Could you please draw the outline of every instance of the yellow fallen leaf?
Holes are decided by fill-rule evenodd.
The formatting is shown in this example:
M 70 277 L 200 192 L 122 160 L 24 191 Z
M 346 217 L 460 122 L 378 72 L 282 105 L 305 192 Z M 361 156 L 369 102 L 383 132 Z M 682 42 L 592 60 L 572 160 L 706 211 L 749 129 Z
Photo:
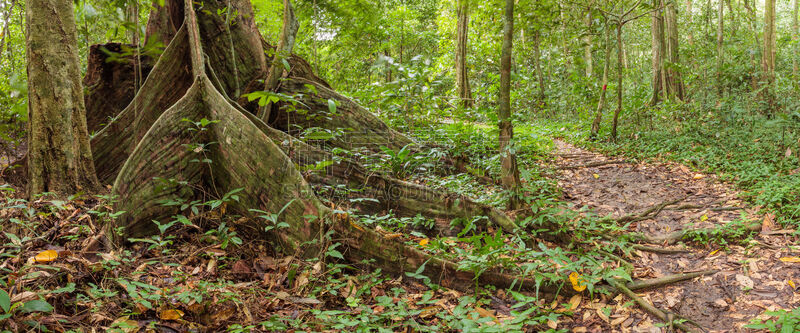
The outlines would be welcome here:
M 600 175 L 599 177 L 599 174 L 595 174 L 597 173 L 593 174 L 593 176 L 595 179 L 599 179 Z
M 429 239 L 426 238 L 421 240 L 420 239 L 419 244 L 421 246 L 425 246 L 429 243 Z
M 351 226 L 356 229 L 362 232 L 366 232 L 364 228 L 360 226 L 356 223 L 355 224 L 352 220 L 348 220 Z
M 695 174 L 693 177 L 694 180 L 698 180 L 703 178 L 706 176 L 702 174 L 697 173 L 699 174 Z
M 796 284 L 791 280 L 787 280 L 787 284 L 791 287 L 793 288 L 791 289 L 797 289 Z
M 720 250 L 718 249 L 716 250 L 715 250 L 709 253 L 709 256 L 713 256 L 715 254 Z
M 800 257 L 784 257 L 780 258 L 780 261 L 790 263 L 800 263 Z
M 708 218 L 707 214 L 705 214 L 701 216 L 700 219 L 703 222 L 707 220 L 708 220 Z
M 164 310 L 159 313 L 159 318 L 163 320 L 177 320 L 182 318 L 184 314 L 184 312 L 180 310 L 174 309 L 166 309 L 168 310 Z
M 51 262 L 57 259 L 58 257 L 58 252 L 54 250 L 45 250 L 36 255 L 34 259 L 37 263 L 44 263 Z
M 569 275 L 569 279 L 571 283 L 574 290 L 580 292 L 586 289 L 587 287 L 585 283 L 585 281 L 577 272 L 573 272 Z

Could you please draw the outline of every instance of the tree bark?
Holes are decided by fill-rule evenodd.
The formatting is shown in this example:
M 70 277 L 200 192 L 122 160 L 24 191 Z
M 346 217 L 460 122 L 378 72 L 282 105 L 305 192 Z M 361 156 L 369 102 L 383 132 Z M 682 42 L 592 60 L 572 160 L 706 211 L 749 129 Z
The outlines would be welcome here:
M 29 147 L 27 164 L 28 170 L 28 194 L 32 195 L 44 192 L 54 192 L 62 194 L 70 194 L 80 191 L 92 191 L 98 189 L 99 185 L 95 172 L 86 122 L 83 88 L 80 79 L 77 43 L 77 34 L 72 1 L 66 0 L 27 0 L 27 33 L 26 37 L 29 113 L 28 136 Z
M 763 36 L 764 42 L 762 57 L 762 62 L 763 80 L 765 86 L 762 92 L 762 96 L 767 105 L 767 113 L 771 114 L 775 111 L 774 100 L 773 84 L 774 80 L 775 61 L 776 49 L 775 51 L 776 39 L 775 14 L 775 0 L 765 0 L 765 23 Z
M 665 71 L 667 79 L 667 93 L 671 98 L 673 97 L 679 100 L 685 100 L 685 89 L 680 69 L 679 44 L 679 40 L 677 24 L 677 14 L 674 1 L 668 1 L 665 5 L 664 27 L 665 37 L 665 48 L 666 61 L 662 70 Z
M 651 81 L 652 85 L 653 93 L 650 104 L 654 106 L 660 102 L 663 91 L 664 83 L 662 79 L 664 77 L 663 68 L 664 44 L 663 18 L 661 6 L 662 6 L 661 0 L 653 0 L 653 6 L 655 9 L 652 13 L 651 35 L 652 39 L 652 77 Z
M 693 46 L 694 44 L 694 38 L 692 26 L 693 10 L 693 1 L 691 0 L 686 0 L 687 14 L 686 14 L 688 26 L 687 33 L 687 41 L 688 45 Z M 694 63 L 694 60 L 691 61 Z
M 623 55 L 622 32 L 622 24 L 618 23 L 616 28 L 617 44 L 617 53 L 618 57 L 617 62 L 617 107 L 614 113 L 612 124 L 612 128 L 611 135 L 612 141 L 616 142 L 617 138 L 617 130 L 619 114 L 620 114 L 622 110 L 622 106 L 623 82 Z
M 514 18 L 513 14 L 514 8 L 514 0 L 506 0 L 505 7 L 505 17 L 503 31 L 503 42 L 501 51 L 500 72 L 499 109 L 498 108 L 499 131 L 499 146 L 501 157 L 501 180 L 504 187 L 510 194 L 509 204 L 509 208 L 516 209 L 520 206 L 520 199 L 519 192 L 521 187 L 516 155 L 511 144 L 513 139 L 513 126 L 511 116 L 510 91 L 511 83 L 511 63 L 513 44 Z
M 535 29 L 533 39 L 534 37 L 534 43 L 533 47 L 534 55 L 534 64 L 536 72 L 538 84 L 539 96 L 539 103 L 543 105 L 546 97 L 545 87 L 544 76 L 541 65 L 541 59 L 540 44 L 541 34 L 539 29 Z
M 285 68 L 284 61 L 292 55 L 297 33 L 299 28 L 299 24 L 295 16 L 293 8 L 290 0 L 284 0 L 283 23 L 281 37 L 278 43 L 271 63 L 271 67 L 265 83 L 264 91 L 273 91 L 278 85 L 284 70 L 289 71 L 291 68 Z M 259 117 L 265 122 L 269 122 L 273 103 L 269 102 L 259 110 Z
M 457 33 L 456 38 L 455 63 L 457 93 L 461 103 L 461 107 L 466 108 L 470 108 L 474 106 L 472 94 L 469 81 L 469 75 L 466 62 L 468 46 L 469 10 L 469 5 L 468 0 L 458 0 L 457 7 Z
M 584 36 L 584 59 L 586 64 L 585 71 L 588 78 L 592 77 L 593 70 L 592 43 L 592 15 L 591 8 L 587 8 L 587 12 L 585 16 L 585 22 L 587 30 Z
M 800 43 L 800 24 L 798 16 L 798 10 L 800 7 L 800 0 L 792 0 L 792 38 L 793 44 L 792 63 L 793 73 L 792 71 L 794 85 L 797 87 L 799 77 L 798 72 L 800 71 L 800 67 L 798 64 L 798 55 L 800 52 L 800 45 L 797 44 Z
M 717 41 L 717 88 L 718 96 L 722 97 L 724 91 L 723 86 L 723 77 L 724 55 L 723 40 L 724 42 L 724 2 L 720 0 L 718 6 L 718 18 Z
M 565 60 L 565 77 L 569 77 L 572 70 L 572 61 L 569 48 L 569 40 L 567 36 L 567 27 L 565 15 L 565 9 L 560 3 L 559 6 L 560 24 L 561 40 L 562 54 Z
M 603 69 L 603 74 L 601 84 L 601 91 L 596 112 L 596 115 L 591 127 L 590 138 L 593 140 L 597 138 L 599 133 L 602 117 L 606 102 L 608 78 L 608 73 L 610 68 L 612 44 L 611 43 L 611 35 L 612 33 L 607 22 L 606 27 L 605 51 L 605 57 Z

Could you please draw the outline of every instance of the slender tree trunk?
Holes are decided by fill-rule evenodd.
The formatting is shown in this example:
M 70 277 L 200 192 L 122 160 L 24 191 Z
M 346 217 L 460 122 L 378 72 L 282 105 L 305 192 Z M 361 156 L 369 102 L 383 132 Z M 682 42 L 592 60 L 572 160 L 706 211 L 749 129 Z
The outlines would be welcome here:
M 651 81 L 652 85 L 653 93 L 650 104 L 654 106 L 660 102 L 665 82 L 663 82 L 664 74 L 662 71 L 663 67 L 664 42 L 663 19 L 660 0 L 653 0 L 653 8 L 657 8 L 652 13 L 651 35 L 652 39 L 652 77 Z
M 284 65 L 284 61 L 290 57 L 292 53 L 296 38 L 297 31 L 299 30 L 299 24 L 295 16 L 292 5 L 290 0 L 284 0 L 283 23 L 281 37 L 275 50 L 268 76 L 265 81 L 265 91 L 272 91 L 278 87 L 279 81 L 284 72 L 291 70 Z M 259 116 L 264 122 L 269 123 L 270 116 L 272 112 L 273 103 L 268 103 L 259 110 Z
M 595 140 L 598 136 L 604 108 L 605 108 L 607 90 L 608 76 L 611 60 L 611 49 L 612 51 L 611 36 L 612 32 L 608 28 L 608 24 L 606 23 L 606 31 L 604 60 L 602 81 L 601 82 L 601 93 L 596 112 L 596 115 L 591 127 L 590 139 Z
M 510 192 L 509 209 L 516 209 L 520 207 L 520 201 L 519 192 L 521 187 L 516 155 L 511 145 L 513 137 L 513 127 L 511 117 L 510 92 L 511 82 L 511 64 L 513 45 L 513 22 L 514 0 L 506 0 L 505 7 L 505 18 L 503 32 L 503 41 L 501 53 L 500 74 L 499 108 L 498 112 L 499 128 L 499 147 L 502 161 L 501 176 L 501 180 L 505 189 Z
M 2 36 L 0 36 L 0 63 L 2 63 L 2 60 L 5 53 L 4 51 L 6 48 L 6 37 L 9 32 L 9 26 L 11 22 L 11 16 L 16 5 L 16 0 L 12 0 L 10 4 L 6 10 L 6 12 L 3 18 L 4 25 L 2 30 L 0 33 L 2 33 Z M 10 47 L 9 50 L 10 53 Z
M 536 72 L 538 82 L 539 94 L 539 103 L 544 103 L 546 97 L 544 75 L 541 65 L 541 59 L 540 44 L 541 34 L 539 29 L 534 29 L 534 42 L 533 46 L 534 58 L 534 64 Z
M 67 194 L 83 191 L 93 191 L 100 187 L 95 173 L 86 122 L 83 88 L 80 79 L 77 43 L 77 33 L 72 0 L 27 0 L 27 38 L 26 36 L 29 113 L 28 134 L 29 145 L 28 160 L 28 194 L 32 195 L 44 192 Z
M 457 17 L 457 28 L 455 58 L 457 92 L 461 102 L 461 106 L 465 108 L 469 108 L 474 106 L 466 62 L 468 43 L 469 11 L 469 7 L 468 0 L 458 0 Z
M 693 46 L 694 44 L 694 38 L 692 26 L 693 10 L 693 1 L 691 0 L 686 0 L 687 14 L 686 13 L 688 27 L 687 32 L 687 41 L 688 45 Z
M 722 97 L 724 89 L 723 88 L 723 76 L 724 54 L 723 42 L 724 40 L 724 4 L 723 0 L 719 0 L 718 9 L 718 18 L 717 41 L 717 88 L 718 96 Z
M 798 53 L 800 53 L 800 46 L 797 44 L 800 43 L 800 23 L 798 17 L 798 10 L 800 6 L 800 0 L 792 0 L 792 39 L 794 47 L 792 55 L 793 81 L 796 87 L 797 86 L 799 66 L 798 65 Z
M 560 25 L 561 35 L 561 41 L 562 53 L 565 60 L 565 76 L 568 78 L 572 70 L 572 60 L 570 55 L 566 26 L 565 9 L 559 4 Z
M 762 58 L 762 68 L 764 75 L 764 82 L 767 86 L 762 91 L 765 100 L 768 108 L 767 112 L 770 114 L 774 111 L 774 97 L 772 92 L 774 79 L 775 61 L 776 49 L 775 51 L 776 39 L 775 14 L 775 0 L 765 0 L 765 12 L 764 43 Z
M 585 23 L 587 28 L 587 32 L 584 36 L 584 58 L 586 65 L 585 71 L 587 77 L 591 77 L 593 72 L 592 41 L 592 15 L 591 8 L 588 8 L 585 17 Z
M 750 4 L 750 0 L 743 0 L 743 3 L 748 13 L 750 26 L 754 37 L 756 52 L 751 52 L 750 55 L 752 69 L 751 88 L 754 90 L 756 90 L 758 86 L 760 76 L 760 70 L 756 56 L 756 54 L 759 54 L 761 50 L 761 46 L 759 34 L 757 27 L 757 15 L 756 8 Z
M 623 81 L 623 54 L 622 31 L 622 24 L 618 23 L 616 28 L 617 44 L 617 53 L 618 57 L 617 62 L 617 107 L 614 113 L 612 124 L 612 128 L 611 135 L 612 141 L 616 142 L 617 138 L 617 130 L 619 114 L 621 113 L 622 109 Z

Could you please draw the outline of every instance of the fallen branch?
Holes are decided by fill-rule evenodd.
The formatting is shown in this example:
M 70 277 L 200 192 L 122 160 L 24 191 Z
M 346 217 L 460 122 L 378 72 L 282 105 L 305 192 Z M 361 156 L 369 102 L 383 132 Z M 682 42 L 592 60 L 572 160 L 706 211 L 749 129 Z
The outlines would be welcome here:
M 679 206 L 670 208 L 665 208 L 665 210 L 673 210 L 677 211 L 682 210 L 708 209 L 710 211 L 732 211 L 745 209 L 742 207 L 735 207 L 731 206 L 719 207 L 708 207 L 711 205 L 699 205 L 687 204 Z
M 558 170 L 569 170 L 585 168 L 589 168 L 602 166 L 606 165 L 619 164 L 629 163 L 629 161 L 625 160 L 615 160 L 611 161 L 607 161 L 595 162 L 579 165 L 562 166 L 555 168 Z
M 674 319 L 679 317 L 670 312 L 659 309 L 634 293 L 631 289 L 614 279 L 609 278 L 605 280 L 612 286 L 617 289 L 630 298 L 646 311 L 652 315 L 667 323 L 672 327 L 673 326 L 686 332 L 699 332 L 682 323 L 676 323 Z M 706 331 L 694 322 L 691 322 L 703 331 Z

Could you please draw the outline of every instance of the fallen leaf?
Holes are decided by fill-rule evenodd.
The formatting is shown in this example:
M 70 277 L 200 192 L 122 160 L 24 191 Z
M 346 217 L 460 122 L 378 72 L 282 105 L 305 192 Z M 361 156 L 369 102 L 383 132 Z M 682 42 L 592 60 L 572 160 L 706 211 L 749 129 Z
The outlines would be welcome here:
M 715 250 L 709 253 L 708 256 L 712 256 L 718 252 L 719 252 L 719 249 Z
M 771 213 L 767 213 L 764 217 L 762 224 L 761 232 L 763 233 L 768 232 L 774 230 L 774 221 L 775 215 Z
M 780 261 L 790 263 L 800 263 L 800 257 L 784 257 L 780 258 Z
M 787 283 L 793 290 L 797 289 L 796 284 L 791 280 L 787 280 Z
M 595 174 L 597 173 L 593 174 L 593 176 L 595 179 L 599 179 L 600 175 L 599 177 L 599 174 Z
M 569 305 L 570 305 L 567 311 L 572 311 L 578 308 L 582 300 L 582 296 L 579 294 L 575 294 L 577 295 L 572 296 L 569 301 Z
M 693 176 L 694 181 L 695 180 L 698 180 L 704 178 L 705 176 L 705 175 L 698 173 Z
M 744 275 L 738 274 L 735 277 L 736 281 L 740 283 L 739 284 L 748 289 L 752 289 L 754 286 L 754 282 L 748 277 Z
M 708 216 L 709 215 L 705 214 L 700 217 L 700 221 L 703 222 L 708 220 Z
M 34 259 L 37 263 L 44 263 L 51 262 L 57 259 L 58 257 L 58 252 L 54 250 L 45 250 L 36 255 Z
M 184 316 L 184 312 L 180 310 L 176 309 L 166 309 L 168 310 L 164 310 L 159 313 L 159 318 L 162 320 L 176 320 L 180 319 Z
M 617 318 L 610 322 L 611 327 L 612 326 L 616 326 L 619 325 L 629 318 L 627 316 L 623 316 L 618 318 Z
M 110 328 L 113 328 L 119 332 L 126 333 L 133 333 L 138 332 L 140 328 L 137 321 L 129 319 L 126 315 L 117 319 L 112 322 Z
M 420 239 L 419 244 L 421 246 L 425 246 L 429 243 L 429 239 L 426 238 L 421 240 Z

